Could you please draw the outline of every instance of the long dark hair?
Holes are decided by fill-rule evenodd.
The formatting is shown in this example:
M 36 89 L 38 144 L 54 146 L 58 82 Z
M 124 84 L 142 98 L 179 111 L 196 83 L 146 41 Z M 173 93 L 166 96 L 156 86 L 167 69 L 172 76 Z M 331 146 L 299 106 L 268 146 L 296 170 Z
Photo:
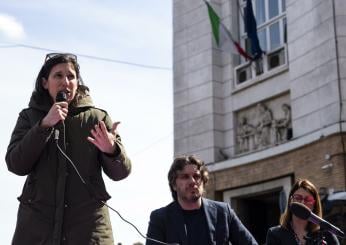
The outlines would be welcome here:
M 77 61 L 77 57 L 74 55 L 66 53 L 62 53 L 60 54 L 54 54 L 54 56 L 50 57 L 50 54 L 47 54 L 45 62 L 41 68 L 36 79 L 35 88 L 32 94 L 33 99 L 39 104 L 46 103 L 48 101 L 53 102 L 50 97 L 48 90 L 44 88 L 42 83 L 43 79 L 48 79 L 50 73 L 53 67 L 59 64 L 64 63 L 71 63 L 73 66 L 76 73 L 77 78 L 78 82 L 78 86 L 75 97 L 71 103 L 76 103 L 81 98 L 86 95 L 89 91 L 88 87 L 84 85 L 84 83 L 80 74 L 80 67 Z

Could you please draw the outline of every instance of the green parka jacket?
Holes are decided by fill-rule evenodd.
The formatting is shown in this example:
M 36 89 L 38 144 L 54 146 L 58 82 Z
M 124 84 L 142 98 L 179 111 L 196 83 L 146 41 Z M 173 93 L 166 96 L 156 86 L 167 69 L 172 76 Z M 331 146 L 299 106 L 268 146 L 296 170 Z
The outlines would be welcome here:
M 110 221 L 107 207 L 99 201 L 107 201 L 110 197 L 106 190 L 102 175 L 102 170 L 111 179 L 117 181 L 125 178 L 129 175 L 131 168 L 131 163 L 125 152 L 119 135 L 116 139 L 117 150 L 113 156 L 105 154 L 87 140 L 91 130 L 100 120 L 104 121 L 109 131 L 112 126 L 111 120 L 106 112 L 93 106 L 91 98 L 88 94 L 74 106 L 70 105 L 68 115 L 64 122 L 65 126 L 61 124 L 48 130 L 39 126 L 40 122 L 49 110 L 52 104 L 48 101 L 42 105 L 37 103 L 32 96 L 28 108 L 21 111 L 10 140 L 6 155 L 6 161 L 9 171 L 21 176 L 28 175 L 21 194 L 18 198 L 20 202 L 15 233 L 12 241 L 12 245 L 58 245 L 62 244 L 73 245 L 109 245 L 114 243 Z M 76 167 L 86 184 L 84 184 L 71 164 L 58 149 L 57 142 Z M 58 135 L 56 129 L 60 130 Z

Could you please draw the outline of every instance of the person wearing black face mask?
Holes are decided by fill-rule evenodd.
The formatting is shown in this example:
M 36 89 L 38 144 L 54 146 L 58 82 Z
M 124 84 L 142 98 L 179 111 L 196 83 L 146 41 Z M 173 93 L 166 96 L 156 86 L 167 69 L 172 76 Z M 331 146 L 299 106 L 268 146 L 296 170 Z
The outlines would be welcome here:
M 101 170 L 111 179 L 116 181 L 126 178 L 131 172 L 131 162 L 126 154 L 117 130 L 118 123 L 113 123 L 106 111 L 95 107 L 89 94 L 89 90 L 84 84 L 80 75 L 80 68 L 75 55 L 63 53 L 48 54 L 36 80 L 36 84 L 29 103 L 29 107 L 21 111 L 11 137 L 5 158 L 9 171 L 22 176 L 27 176 L 20 199 L 16 228 L 12 241 L 12 245 L 37 244 L 45 245 L 76 244 L 89 244 L 110 245 L 114 244 L 112 230 L 108 213 L 108 209 L 104 204 L 110 197 L 106 190 Z
M 322 231 L 319 226 L 306 220 L 296 216 L 291 210 L 291 203 L 299 203 L 304 205 L 316 215 L 322 218 L 322 207 L 320 198 L 316 187 L 308 179 L 298 179 L 295 183 L 290 191 L 286 209 L 280 219 L 280 225 L 270 228 L 267 233 L 266 244 L 269 245 L 320 245 L 324 244 L 333 245 L 339 245 L 339 241 L 337 240 L 336 236 L 326 231 Z

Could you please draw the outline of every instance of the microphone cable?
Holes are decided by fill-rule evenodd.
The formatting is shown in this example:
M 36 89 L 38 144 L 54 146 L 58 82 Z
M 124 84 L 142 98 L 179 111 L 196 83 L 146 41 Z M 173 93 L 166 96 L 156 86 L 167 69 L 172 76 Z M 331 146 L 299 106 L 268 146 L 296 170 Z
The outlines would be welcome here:
M 59 137 L 59 133 L 60 133 L 58 129 L 55 129 L 54 134 L 55 132 L 54 138 L 56 141 L 56 143 L 57 147 L 62 154 L 68 161 L 71 164 L 75 171 L 78 175 L 81 181 L 85 186 L 86 184 L 86 183 L 84 179 L 81 175 L 77 168 L 73 162 L 61 148 L 58 143 Z M 64 138 L 64 147 L 66 151 L 66 146 L 65 137 Z M 65 136 L 65 125 L 63 122 L 64 136 Z
M 134 224 L 122 217 L 122 215 L 116 210 L 106 203 L 105 201 L 96 199 L 98 201 L 99 201 L 114 212 L 125 222 L 130 225 L 137 231 L 140 236 L 146 240 L 149 240 L 160 244 L 169 245 L 180 245 L 177 243 L 168 243 L 157 240 L 146 236 L 142 234 L 139 230 Z M 59 151 L 68 161 L 70 163 L 77 174 L 79 178 L 84 185 L 86 189 L 90 192 L 85 180 L 84 179 L 81 175 L 75 164 L 73 162 L 59 145 L 59 134 L 60 134 L 59 130 L 55 128 L 54 131 L 54 139 L 56 143 L 57 147 Z M 66 151 L 65 132 L 65 126 L 64 122 L 62 122 L 64 134 L 63 136 L 64 140 L 64 147 Z

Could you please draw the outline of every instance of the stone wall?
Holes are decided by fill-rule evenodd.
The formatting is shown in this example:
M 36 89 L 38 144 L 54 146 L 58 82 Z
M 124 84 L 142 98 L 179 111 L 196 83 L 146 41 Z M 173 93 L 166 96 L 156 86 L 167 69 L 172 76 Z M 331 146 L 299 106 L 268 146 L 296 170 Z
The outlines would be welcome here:
M 245 165 L 214 172 L 211 173 L 210 181 L 207 187 L 207 196 L 218 200 L 222 200 L 222 192 L 228 190 L 251 185 L 255 185 L 266 181 L 286 176 L 292 175 L 295 179 L 300 178 L 306 178 L 313 182 L 318 187 L 332 188 L 336 191 L 345 190 L 345 164 L 344 155 L 342 151 L 341 137 L 337 134 L 323 139 L 319 141 L 301 148 L 273 157 Z M 346 135 L 344 139 L 346 142 Z M 332 166 L 329 165 L 331 162 Z

